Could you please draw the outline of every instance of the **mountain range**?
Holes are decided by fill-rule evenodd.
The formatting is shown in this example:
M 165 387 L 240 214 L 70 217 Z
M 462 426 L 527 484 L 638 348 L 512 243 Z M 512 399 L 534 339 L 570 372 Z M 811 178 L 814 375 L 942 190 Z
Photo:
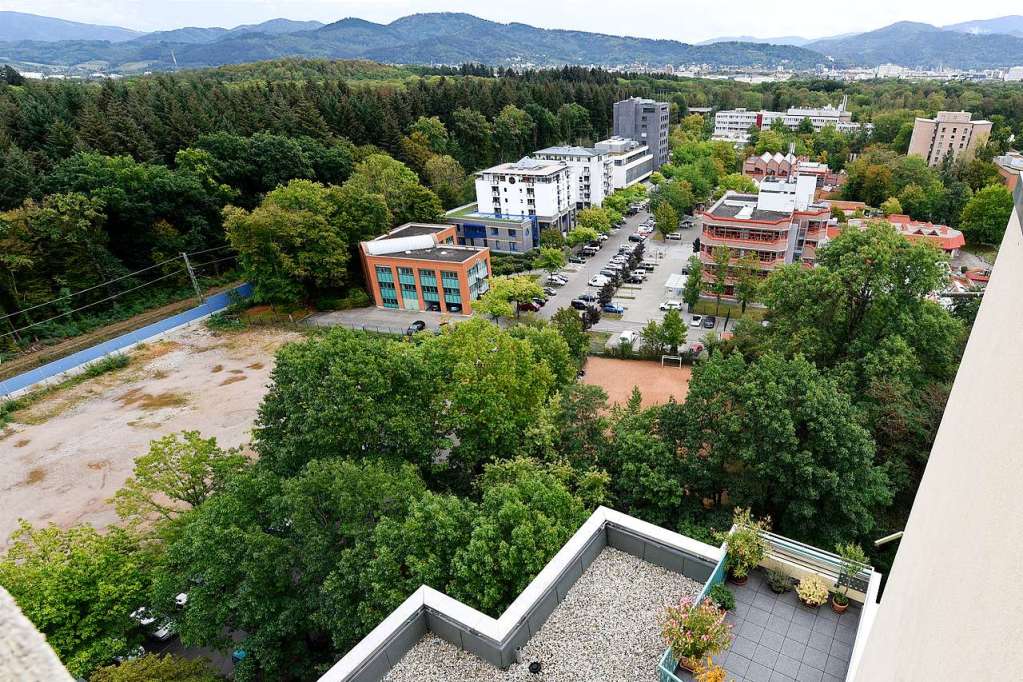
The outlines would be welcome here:
M 478 62 L 494 65 L 548 66 L 566 64 L 598 65 L 699 64 L 721 67 L 751 67 L 809 69 L 821 64 L 868 66 L 892 63 L 913 67 L 995 68 L 1023 64 L 1023 16 L 1009 16 L 939 27 L 904 21 L 873 31 L 814 39 L 791 36 L 761 39 L 749 36 L 715 39 L 694 45 L 676 41 L 534 27 L 523 23 L 500 23 L 461 13 L 431 13 L 410 15 L 384 25 L 352 17 L 328 24 L 280 19 L 228 29 L 189 27 L 144 34 L 117 27 L 89 25 L 20 13 L 0 12 L 0 60 L 36 70 L 40 65 L 69 72 L 132 72 L 204 67 L 264 60 L 289 56 L 367 60 L 403 64 L 454 64 Z

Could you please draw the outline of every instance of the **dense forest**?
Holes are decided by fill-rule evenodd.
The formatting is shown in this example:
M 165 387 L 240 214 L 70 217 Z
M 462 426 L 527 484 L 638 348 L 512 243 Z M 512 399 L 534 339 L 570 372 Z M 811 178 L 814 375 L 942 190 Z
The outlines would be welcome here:
M 823 80 L 749 86 L 730 82 L 615 74 L 579 68 L 519 73 L 476 66 L 435 70 L 398 69 L 361 62 L 281 60 L 219 69 L 97 83 L 33 82 L 0 85 L 0 211 L 0 327 L 0 346 L 10 352 L 42 340 L 69 336 L 162 298 L 154 290 L 166 285 L 183 294 L 188 284 L 178 253 L 215 253 L 227 244 L 223 225 L 224 207 L 255 208 L 266 193 L 294 178 L 339 186 L 370 156 L 383 154 L 403 163 L 446 208 L 468 198 L 465 176 L 478 169 L 557 142 L 590 142 L 611 132 L 611 103 L 631 94 L 669 99 L 676 123 L 694 106 L 769 108 L 834 103 L 847 93 L 855 118 L 875 122 L 875 139 L 840 139 L 810 144 L 815 155 L 828 150 L 834 165 L 878 142 L 896 153 L 906 143 L 913 114 L 932 114 L 939 109 L 966 109 L 995 120 L 999 144 L 1022 132 L 1023 91 L 997 85 L 886 82 L 843 84 Z M 951 198 L 918 198 L 937 187 L 930 177 L 864 190 L 865 196 L 902 197 L 921 217 L 955 223 L 968 196 L 958 189 Z M 150 289 L 146 278 L 130 274 L 146 267 L 165 278 Z M 769 149 L 786 141 L 766 134 L 754 147 Z M 389 207 L 389 223 L 408 217 L 410 212 Z M 198 274 L 215 277 L 230 261 Z M 340 294 L 355 280 L 339 278 Z

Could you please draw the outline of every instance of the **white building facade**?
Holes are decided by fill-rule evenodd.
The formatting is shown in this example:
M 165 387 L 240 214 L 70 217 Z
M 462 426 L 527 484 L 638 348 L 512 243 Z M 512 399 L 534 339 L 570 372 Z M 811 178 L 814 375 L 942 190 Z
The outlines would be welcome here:
M 601 206 L 605 198 L 613 191 L 612 180 L 613 163 L 607 152 L 594 148 L 587 148 L 575 146 L 554 146 L 535 152 L 532 158 L 549 161 L 559 161 L 567 164 L 572 174 L 570 185 L 570 200 L 577 209 Z
M 477 173 L 475 183 L 478 211 L 500 217 L 530 217 L 536 221 L 541 229 L 548 227 L 556 227 L 564 231 L 574 225 L 575 205 L 572 191 L 573 171 L 566 162 L 535 159 L 526 157 L 516 162 L 501 164 Z
M 647 145 L 632 139 L 615 136 L 599 142 L 595 145 L 595 149 L 607 155 L 611 168 L 611 183 L 612 191 L 630 186 L 648 179 L 654 170 L 654 158 Z
M 830 105 L 820 108 L 790 108 L 784 112 L 777 112 L 764 110 L 756 111 L 741 109 L 720 111 L 715 116 L 715 127 L 712 139 L 745 143 L 749 141 L 749 131 L 752 126 L 758 129 L 769 128 L 774 122 L 779 121 L 791 130 L 796 130 L 804 120 L 810 120 L 815 132 L 819 132 L 828 126 L 833 126 L 841 133 L 853 133 L 865 129 L 872 133 L 872 124 L 861 124 L 852 121 L 851 113 L 845 109 L 846 102 L 845 98 L 837 108 Z

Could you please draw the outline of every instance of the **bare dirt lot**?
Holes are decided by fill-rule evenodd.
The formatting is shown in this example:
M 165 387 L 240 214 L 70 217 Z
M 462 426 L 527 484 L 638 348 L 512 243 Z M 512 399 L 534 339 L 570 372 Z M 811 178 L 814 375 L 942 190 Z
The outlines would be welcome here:
M 624 404 L 630 397 L 633 387 L 638 387 L 642 395 L 644 407 L 665 403 L 672 395 L 678 403 L 685 400 L 691 375 L 691 367 L 663 366 L 658 362 L 614 359 L 590 356 L 585 367 L 586 373 L 582 380 L 586 383 L 601 386 L 608 395 L 608 402 Z
M 4 546 L 21 517 L 36 525 L 52 522 L 64 527 L 85 521 L 100 528 L 118 519 L 108 501 L 132 472 L 134 458 L 146 452 L 151 439 L 183 430 L 197 430 L 228 447 L 246 444 L 259 404 L 267 386 L 275 352 L 283 343 L 300 338 L 297 333 L 263 328 L 215 336 L 204 327 L 192 327 L 133 351 L 131 363 L 125 368 L 58 391 L 14 415 L 16 421 L 0 431 L 0 547 Z

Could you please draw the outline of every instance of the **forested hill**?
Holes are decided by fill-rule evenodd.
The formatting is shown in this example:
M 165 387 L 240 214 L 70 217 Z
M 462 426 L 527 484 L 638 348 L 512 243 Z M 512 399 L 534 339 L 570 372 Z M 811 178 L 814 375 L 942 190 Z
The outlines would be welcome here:
M 322 57 L 341 59 L 361 58 L 390 63 L 413 64 L 455 64 L 475 62 L 497 65 L 524 64 L 549 65 L 556 64 L 613 65 L 639 63 L 664 64 L 692 63 L 719 66 L 784 66 L 803 70 L 824 62 L 822 55 L 798 47 L 731 42 L 697 46 L 675 41 L 618 36 L 578 31 L 543 29 L 519 23 L 504 24 L 456 13 L 413 14 L 384 25 L 350 17 L 314 30 L 293 30 L 301 26 L 289 26 L 286 33 L 256 26 L 255 30 L 189 29 L 150 35 L 120 43 L 92 40 L 73 40 L 57 42 L 28 41 L 0 43 L 0 55 L 15 62 L 96 68 L 98 64 L 111 71 L 167 70 L 175 66 L 192 67 L 224 65 L 291 56 Z

